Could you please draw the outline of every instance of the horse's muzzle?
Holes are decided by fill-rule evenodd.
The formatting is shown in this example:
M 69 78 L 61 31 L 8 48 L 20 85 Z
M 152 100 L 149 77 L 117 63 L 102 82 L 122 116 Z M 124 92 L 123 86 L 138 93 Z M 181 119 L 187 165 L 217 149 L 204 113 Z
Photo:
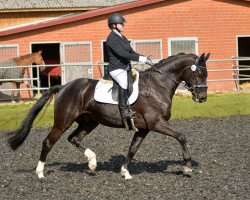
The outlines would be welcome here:
M 196 102 L 202 103 L 205 102 L 207 99 L 207 87 L 208 89 L 207 85 L 196 85 L 193 87 L 192 96 L 193 94 L 192 99 Z

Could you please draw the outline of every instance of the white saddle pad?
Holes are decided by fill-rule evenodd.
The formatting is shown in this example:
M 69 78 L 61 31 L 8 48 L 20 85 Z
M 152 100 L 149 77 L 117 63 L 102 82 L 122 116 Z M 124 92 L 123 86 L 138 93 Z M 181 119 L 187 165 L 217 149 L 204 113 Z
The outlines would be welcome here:
M 113 81 L 111 81 L 102 79 L 100 80 L 99 80 L 95 88 L 94 99 L 99 102 L 113 104 L 118 104 L 118 101 L 116 101 L 112 99 L 112 93 Z M 138 91 L 139 74 L 137 70 L 136 73 L 136 79 L 133 84 L 133 91 L 129 98 L 128 97 L 128 102 L 129 104 L 133 104 L 136 100 L 138 96 L 139 90 Z

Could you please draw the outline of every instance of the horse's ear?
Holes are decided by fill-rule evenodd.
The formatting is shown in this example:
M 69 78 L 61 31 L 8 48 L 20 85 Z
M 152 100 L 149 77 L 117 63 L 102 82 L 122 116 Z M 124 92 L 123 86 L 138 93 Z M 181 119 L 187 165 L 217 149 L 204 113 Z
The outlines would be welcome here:
M 210 55 L 210 53 L 208 53 L 204 58 L 205 63 L 208 59 Z
M 204 59 L 205 53 L 203 53 L 200 57 L 201 60 Z
M 198 65 L 204 61 L 204 58 L 205 54 L 204 52 L 201 56 L 196 59 L 195 64 L 196 65 Z
M 41 50 L 37 53 L 42 54 L 42 50 Z

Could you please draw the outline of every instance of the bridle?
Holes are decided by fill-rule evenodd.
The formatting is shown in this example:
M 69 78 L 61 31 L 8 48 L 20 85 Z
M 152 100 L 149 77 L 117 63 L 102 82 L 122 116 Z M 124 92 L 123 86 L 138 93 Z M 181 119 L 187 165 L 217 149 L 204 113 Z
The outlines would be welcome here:
M 197 77 L 197 70 L 200 69 L 201 69 L 202 75 L 203 77 L 207 77 L 206 67 L 199 66 L 198 64 L 199 58 L 197 58 L 195 62 L 195 64 L 190 67 L 192 72 L 190 75 L 188 80 L 186 81 L 189 82 L 191 76 L 193 73 L 195 84 L 192 86 L 188 86 L 188 83 L 185 82 L 185 86 L 183 87 L 186 87 L 192 94 L 197 95 L 197 93 L 204 91 L 206 91 L 208 87 L 209 86 L 205 85 L 198 84 Z
M 170 76 L 167 74 L 165 74 L 161 71 L 157 69 L 155 69 L 152 63 L 146 63 L 151 66 L 151 67 L 150 71 L 154 71 L 159 73 L 165 76 L 169 79 L 171 80 L 177 85 L 181 84 L 184 87 L 194 95 L 198 95 L 196 94 L 202 91 L 206 91 L 208 87 L 209 86 L 205 85 L 198 84 L 197 77 L 197 70 L 199 67 L 202 71 L 202 75 L 203 77 L 207 77 L 206 68 L 198 65 L 199 58 L 197 58 L 194 65 L 190 66 L 192 72 L 190 74 L 188 80 L 183 83 L 181 80 L 181 82 L 174 79 Z M 194 76 L 195 84 L 193 86 L 189 86 L 189 81 L 192 75 Z M 190 68 L 185 68 L 184 71 L 188 69 Z

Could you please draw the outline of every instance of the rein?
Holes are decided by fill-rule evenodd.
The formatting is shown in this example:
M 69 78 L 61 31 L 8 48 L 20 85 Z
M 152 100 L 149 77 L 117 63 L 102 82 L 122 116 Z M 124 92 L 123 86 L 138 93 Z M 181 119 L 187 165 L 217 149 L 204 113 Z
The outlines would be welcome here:
M 187 82 L 189 81 L 192 75 L 193 74 L 195 78 L 195 85 L 193 86 L 187 86 L 189 85 L 185 82 L 183 83 L 182 81 L 180 82 L 174 79 L 170 76 L 167 74 L 165 74 L 161 71 L 157 69 L 155 69 L 153 64 L 149 63 L 146 63 L 150 66 L 151 66 L 149 74 L 148 84 L 150 82 L 151 76 L 151 72 L 153 71 L 161 74 L 165 76 L 169 79 L 171 80 L 177 85 L 181 84 L 184 87 L 189 91 L 194 94 L 196 94 L 197 89 L 207 89 L 207 85 L 199 85 L 197 82 L 197 72 L 196 74 L 197 68 L 205 68 L 198 65 L 198 57 L 195 62 L 195 64 L 191 66 L 192 74 L 191 72 Z M 192 67 L 194 66 L 195 68 L 193 71 Z M 148 94 L 147 97 L 149 96 Z
M 181 85 L 187 89 L 192 92 L 193 88 L 194 87 L 190 87 L 186 84 L 188 83 L 183 83 L 182 81 L 180 82 L 174 79 L 167 74 L 165 74 L 161 71 L 157 69 L 155 69 L 153 65 L 149 65 L 151 66 L 149 76 L 151 79 L 151 72 L 153 71 L 161 74 L 166 76 L 167 78 L 171 80 L 177 85 L 181 84 Z M 191 76 L 192 75 L 190 75 L 189 80 Z

